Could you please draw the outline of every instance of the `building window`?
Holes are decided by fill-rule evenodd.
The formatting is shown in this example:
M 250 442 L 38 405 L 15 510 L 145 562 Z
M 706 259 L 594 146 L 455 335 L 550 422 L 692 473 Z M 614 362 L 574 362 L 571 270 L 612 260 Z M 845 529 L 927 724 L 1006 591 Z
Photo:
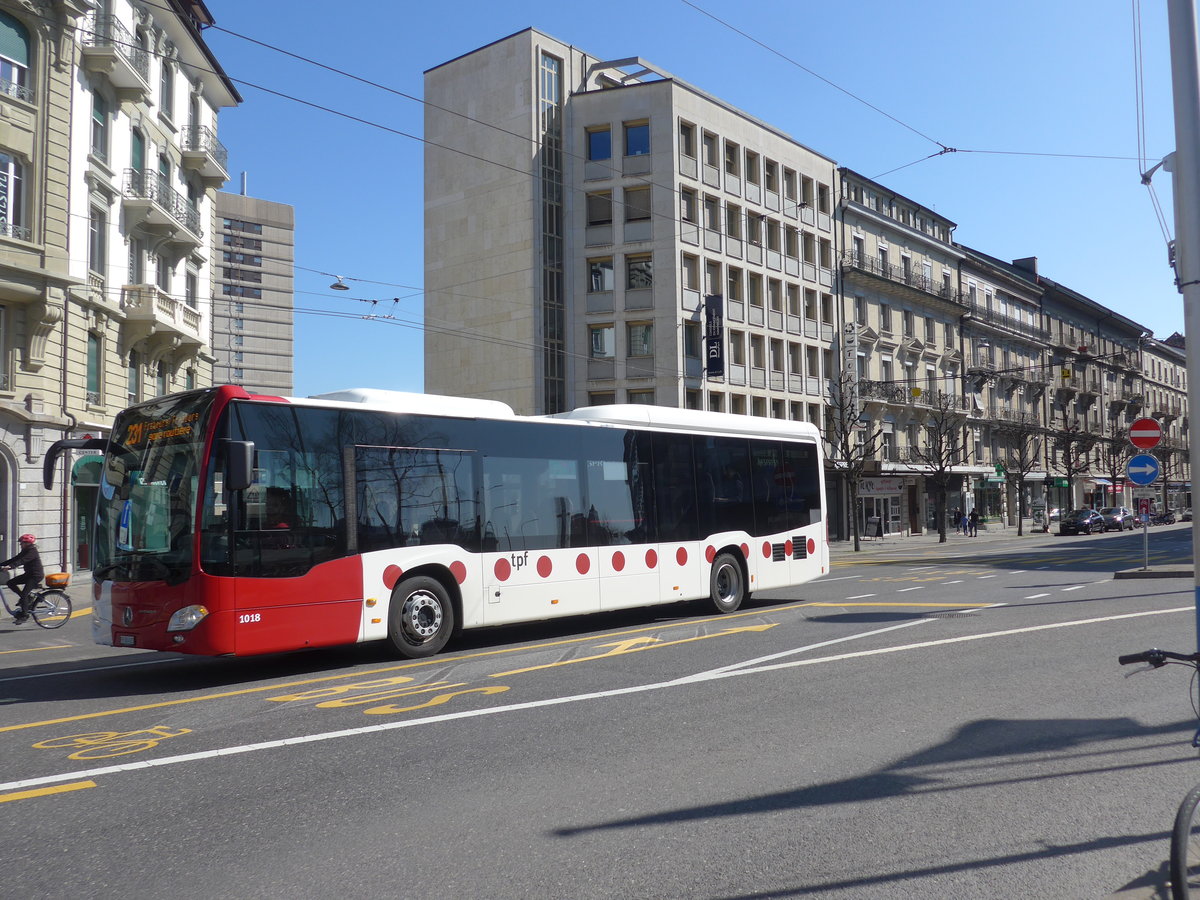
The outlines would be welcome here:
M 699 258 L 689 254 L 682 254 L 682 274 L 683 288 L 687 290 L 700 290 L 699 273 Z
M 684 357 L 692 359 L 700 359 L 702 351 L 701 328 L 699 321 L 685 320 L 683 324 L 683 345 Z
M 740 174 L 740 158 L 741 154 L 739 145 L 727 141 L 725 144 L 725 170 L 728 175 L 732 177 L 738 177 Z
M 625 222 L 649 220 L 651 214 L 651 198 L 650 187 L 627 188 L 624 190 Z
M 612 359 L 615 355 L 615 332 L 614 325 L 590 325 L 589 330 L 591 353 L 591 358 L 600 359 Z
M 90 148 L 91 154 L 101 161 L 107 162 L 109 141 L 108 137 L 109 121 L 108 104 L 104 97 L 98 92 L 93 92 L 92 101 L 91 143 Z
M 650 405 L 654 404 L 654 389 L 644 389 L 642 390 L 631 390 L 627 391 L 627 402 L 631 404 Z
M 609 127 L 587 129 L 587 159 L 591 161 L 605 161 L 611 159 L 611 131 Z
M 612 195 L 611 191 L 588 193 L 586 197 L 587 221 L 588 226 L 612 224 Z
M 889 334 L 892 332 L 892 324 L 891 307 L 886 304 L 880 304 L 880 324 L 881 332 Z
M 592 293 L 599 292 L 606 292 L 614 290 L 614 271 L 612 258 L 588 260 L 589 273 L 588 292 Z
M 631 156 L 645 155 L 650 153 L 650 127 L 648 122 L 637 122 L 624 124 L 625 156 Z
M 94 405 L 99 405 L 101 401 L 101 338 L 93 332 L 89 332 L 87 340 L 86 373 L 86 403 Z
M 0 235 L 7 235 L 28 241 L 32 237 L 25 225 L 24 182 L 24 168 L 16 158 L 6 153 L 0 152 Z
M 680 191 L 680 213 L 682 221 L 688 223 L 697 223 L 697 196 L 696 192 L 688 188 L 682 188 Z
M 196 387 L 195 369 L 189 367 L 186 371 L 185 378 L 185 388 L 188 390 L 194 390 Z
M 679 148 L 681 154 L 694 159 L 696 155 L 695 137 L 696 133 L 696 128 L 693 124 L 681 121 L 679 128 Z
M 238 318 L 232 319 L 232 327 L 239 330 L 244 328 L 244 319 Z
M 244 379 L 244 370 L 241 368 L 235 368 L 232 370 L 233 378 L 239 382 Z
M 105 275 L 107 248 L 107 216 L 105 211 L 98 208 L 91 209 L 89 223 L 88 266 L 90 271 L 101 276 Z
M 169 261 L 165 255 L 159 254 L 156 259 L 157 264 L 156 269 L 156 284 L 163 292 L 169 292 L 171 285 L 171 269 Z
M 648 357 L 654 355 L 653 332 L 653 323 L 628 323 L 627 328 L 628 357 Z
M 173 119 L 174 72 L 172 66 L 163 58 L 160 68 L 160 113 L 169 120 Z
M 588 405 L 592 406 L 611 405 L 615 404 L 615 392 L 609 391 L 598 391 L 596 392 L 588 392 L 587 397 Z
M 137 403 L 140 398 L 141 388 L 141 361 L 140 354 L 136 351 L 131 350 L 129 354 L 128 363 L 128 377 L 127 400 L 129 404 Z
M 648 254 L 626 256 L 627 286 L 628 290 L 648 289 L 653 287 L 652 266 L 652 256 Z
M 165 396 L 168 392 L 167 367 L 165 361 L 160 360 L 157 366 L 156 373 L 156 396 Z
M 187 306 L 193 309 L 198 309 L 198 272 L 189 269 L 186 273 L 185 280 L 185 302 Z
M 33 98 L 30 92 L 26 89 L 29 63 L 29 38 L 27 29 L 13 17 L 6 13 L 0 11 L 0 93 L 32 102 Z

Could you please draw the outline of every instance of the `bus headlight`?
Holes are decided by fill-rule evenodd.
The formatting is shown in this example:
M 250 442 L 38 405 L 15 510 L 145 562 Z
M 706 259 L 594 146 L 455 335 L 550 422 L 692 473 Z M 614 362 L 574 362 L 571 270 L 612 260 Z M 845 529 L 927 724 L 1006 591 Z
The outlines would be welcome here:
M 206 607 L 199 605 L 191 605 L 178 610 L 171 616 L 167 628 L 167 632 L 189 631 L 195 628 L 209 613 Z

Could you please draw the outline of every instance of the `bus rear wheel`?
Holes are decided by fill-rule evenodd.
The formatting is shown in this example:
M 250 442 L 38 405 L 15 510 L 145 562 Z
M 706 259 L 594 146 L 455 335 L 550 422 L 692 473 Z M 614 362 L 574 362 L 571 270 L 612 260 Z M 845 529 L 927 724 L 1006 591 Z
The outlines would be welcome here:
M 747 597 L 744 574 L 739 560 L 729 553 L 721 553 L 714 559 L 710 576 L 710 600 L 717 613 L 729 613 L 738 609 Z
M 394 588 L 390 606 L 388 636 L 399 655 L 408 658 L 425 658 L 436 654 L 444 647 L 454 631 L 455 623 L 454 606 L 444 586 L 433 577 L 419 576 L 404 580 Z

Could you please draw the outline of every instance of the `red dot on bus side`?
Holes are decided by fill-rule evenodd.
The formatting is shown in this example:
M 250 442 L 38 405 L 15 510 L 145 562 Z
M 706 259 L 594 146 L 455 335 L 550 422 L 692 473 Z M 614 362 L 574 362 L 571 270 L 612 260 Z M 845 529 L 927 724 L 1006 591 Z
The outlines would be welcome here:
M 449 570 L 456 580 L 458 584 L 462 585 L 465 582 L 467 573 L 466 567 L 461 561 L 455 561 L 450 565 Z
M 499 558 L 494 565 L 494 572 L 497 579 L 502 582 L 507 580 L 511 574 L 511 566 L 509 562 L 506 558 Z
M 816 544 L 814 539 L 810 538 L 807 541 L 807 549 L 809 556 L 815 553 Z
M 680 547 L 677 551 L 676 555 L 677 563 L 681 567 L 686 565 L 688 558 L 688 554 L 686 548 Z
M 544 578 L 549 577 L 553 567 L 550 558 L 546 556 L 541 556 L 537 562 L 537 571 L 539 575 Z
M 656 550 L 650 549 L 646 551 L 645 559 L 647 567 L 651 569 L 655 568 L 658 562 Z
M 787 540 L 784 545 L 785 555 L 789 557 L 793 554 L 793 544 L 791 540 Z
M 579 554 L 576 561 L 577 571 L 581 574 L 586 574 L 590 569 L 590 557 L 586 554 Z
M 746 544 L 742 544 L 740 547 L 743 557 L 747 559 L 749 558 L 749 552 L 750 554 L 749 548 Z
M 613 569 L 618 572 L 623 570 L 625 563 L 624 553 L 618 551 L 613 554 L 612 561 Z
M 764 558 L 771 559 L 772 552 L 771 543 L 768 541 L 763 543 L 762 550 Z
M 707 546 L 705 553 L 706 562 L 711 563 L 714 561 L 716 553 L 715 547 L 711 546 Z
M 383 575 L 383 582 L 389 590 L 393 589 L 400 579 L 404 571 L 398 566 L 394 565 L 390 565 L 385 568 Z

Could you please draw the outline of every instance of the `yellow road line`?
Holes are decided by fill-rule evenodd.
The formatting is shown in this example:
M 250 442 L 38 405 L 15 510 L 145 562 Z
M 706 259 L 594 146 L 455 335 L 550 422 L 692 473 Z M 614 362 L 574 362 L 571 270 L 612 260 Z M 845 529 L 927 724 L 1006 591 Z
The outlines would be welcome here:
M 0 803 L 27 799 L 97 787 L 95 782 L 89 780 L 43 788 L 4 794 L 0 794 Z
M 386 673 L 435 665 L 446 665 L 466 660 L 477 659 L 609 639 L 622 636 L 717 621 L 723 622 L 766 613 L 795 610 L 806 605 L 802 600 L 791 606 L 773 607 L 701 619 L 685 619 L 672 623 L 660 623 L 635 629 L 541 643 L 521 645 L 514 647 L 455 656 L 438 655 L 428 659 L 360 672 L 355 672 L 232 691 L 227 691 L 196 697 L 179 699 L 0 727 L 0 733 L 36 728 L 116 715 L 178 706 L 210 700 L 225 699 L 351 678 L 356 679 Z
M 75 645 L 54 645 L 43 647 L 27 648 L 15 649 L 0 651 L 0 655 L 16 653 L 36 652 L 45 650 L 60 649 L 68 649 Z
M 900 602 L 812 602 L 805 605 L 811 607 L 844 607 L 848 606 L 875 607 L 881 606 L 888 607 L 920 607 L 965 609 L 970 608 L 989 608 L 995 604 L 934 603 Z

